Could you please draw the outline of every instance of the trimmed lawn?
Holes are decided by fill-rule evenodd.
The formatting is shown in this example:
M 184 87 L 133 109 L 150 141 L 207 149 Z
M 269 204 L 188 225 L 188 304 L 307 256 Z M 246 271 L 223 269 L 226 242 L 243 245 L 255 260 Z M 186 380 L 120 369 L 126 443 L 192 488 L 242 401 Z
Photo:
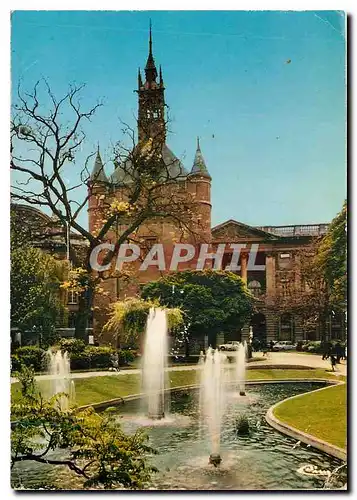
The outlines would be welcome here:
M 76 402 L 79 406 L 88 404 L 101 402 L 107 400 L 140 393 L 141 378 L 139 374 L 134 374 L 128 373 L 109 376 L 93 377 L 78 379 L 74 379 L 76 395 Z M 315 378 L 336 378 L 335 376 L 323 369 L 301 370 L 287 369 L 253 369 L 247 371 L 247 379 L 250 380 L 260 379 L 273 380 L 292 378 L 300 379 Z M 169 371 L 170 387 L 176 387 L 194 384 L 197 382 L 198 370 Z M 11 386 L 11 394 L 14 399 L 19 393 L 19 383 L 13 383 Z M 49 381 L 38 381 L 39 388 L 45 393 Z M 345 378 L 341 376 L 337 378 Z
M 284 422 L 298 429 L 315 436 L 329 443 L 342 448 L 346 448 L 347 436 L 347 387 L 345 383 L 342 385 L 334 386 L 322 391 L 306 394 L 294 399 L 281 404 L 274 411 L 275 416 Z

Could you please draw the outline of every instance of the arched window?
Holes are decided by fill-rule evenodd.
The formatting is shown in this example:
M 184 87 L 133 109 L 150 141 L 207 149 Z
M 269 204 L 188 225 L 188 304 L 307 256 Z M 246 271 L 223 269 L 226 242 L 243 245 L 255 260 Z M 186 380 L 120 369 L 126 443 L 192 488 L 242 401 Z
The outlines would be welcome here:
M 259 281 L 255 280 L 254 280 L 250 282 L 249 281 L 248 288 L 253 295 L 255 296 L 259 296 L 261 293 L 261 284 Z

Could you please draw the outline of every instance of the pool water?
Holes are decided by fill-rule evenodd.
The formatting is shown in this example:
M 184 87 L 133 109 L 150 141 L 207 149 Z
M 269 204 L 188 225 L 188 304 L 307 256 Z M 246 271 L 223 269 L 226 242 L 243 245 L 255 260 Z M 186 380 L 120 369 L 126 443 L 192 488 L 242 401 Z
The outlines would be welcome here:
M 222 427 L 221 446 L 222 464 L 216 468 L 208 463 L 210 451 L 206 430 L 200 427 L 199 418 L 198 391 L 177 392 L 172 394 L 170 414 L 164 420 L 153 423 L 140 413 L 140 401 L 133 401 L 117 408 L 118 419 L 125 430 L 131 432 L 144 425 L 149 436 L 151 445 L 159 452 L 148 460 L 159 469 L 147 489 L 164 490 L 297 490 L 322 489 L 326 480 L 323 475 L 312 477 L 301 472 L 302 465 L 313 465 L 323 472 L 332 471 L 341 465 L 341 461 L 304 445 L 296 445 L 296 440 L 281 434 L 266 423 L 265 415 L 269 407 L 285 398 L 319 388 L 324 384 L 302 383 L 282 383 L 247 385 L 245 397 L 241 397 L 236 393 L 230 393 L 229 403 Z M 23 487 L 34 489 L 39 482 L 53 484 L 59 488 L 68 489 L 80 489 L 80 481 L 68 471 L 39 464 L 22 463 L 15 466 L 12 475 L 14 487 L 21 483 Z M 238 436 L 236 430 L 236 418 L 242 414 L 246 415 L 249 421 L 250 433 L 246 436 Z

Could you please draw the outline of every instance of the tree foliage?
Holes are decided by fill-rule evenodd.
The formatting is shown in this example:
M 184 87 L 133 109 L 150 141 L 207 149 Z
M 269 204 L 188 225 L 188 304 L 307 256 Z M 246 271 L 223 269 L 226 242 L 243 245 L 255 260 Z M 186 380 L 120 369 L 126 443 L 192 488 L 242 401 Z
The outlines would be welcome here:
M 109 320 L 104 327 L 105 332 L 111 332 L 119 342 L 128 345 L 137 345 L 139 339 L 145 329 L 147 320 L 149 314 L 150 308 L 160 307 L 159 300 L 145 300 L 138 298 L 129 298 L 125 300 L 117 302 L 112 305 L 112 312 Z M 173 330 L 178 328 L 183 325 L 183 315 L 180 308 L 166 308 L 168 329 Z
M 10 287 L 11 309 L 11 323 L 21 331 L 35 331 L 42 334 L 43 340 L 52 335 L 56 326 L 61 326 L 65 318 L 65 309 L 60 297 L 60 287 L 66 272 L 66 263 L 58 260 L 36 248 L 31 247 L 28 241 L 22 238 L 23 232 L 20 225 L 12 222 L 11 227 L 11 280 Z
M 11 194 L 13 201 L 49 209 L 56 217 L 66 240 L 66 230 L 74 231 L 87 242 L 87 254 L 83 260 L 74 245 L 70 245 L 70 258 L 75 268 L 83 267 L 91 276 L 90 255 L 96 246 L 110 239 L 115 245 L 114 251 L 107 254 L 105 262 L 113 262 L 122 243 L 129 241 L 139 244 L 144 243 L 137 232 L 145 221 L 155 218 L 169 221 L 176 226 L 183 236 L 193 232 L 192 223 L 197 203 L 193 194 L 189 196 L 181 181 L 180 173 L 172 174 L 171 168 L 178 159 L 173 159 L 171 164 L 165 164 L 162 155 L 164 140 L 162 134 L 143 143 L 136 142 L 135 130 L 122 122 L 123 139 L 114 145 L 111 155 L 111 162 L 120 167 L 122 174 L 120 189 L 125 191 L 125 202 L 117 200 L 113 183 L 104 177 L 105 164 L 95 173 L 91 175 L 91 167 L 96 152 L 92 151 L 82 164 L 78 164 L 78 156 L 83 147 L 87 147 L 86 127 L 103 104 L 99 102 L 85 109 L 81 95 L 84 85 L 72 85 L 63 96 L 55 96 L 47 80 L 39 80 L 31 91 L 25 91 L 19 86 L 12 110 L 11 129 L 11 161 L 12 179 Z M 96 273 L 93 279 L 88 280 L 88 287 L 80 292 L 76 322 L 76 337 L 85 337 L 85 331 L 92 306 L 95 285 L 105 279 L 122 276 L 112 267 L 109 271 Z M 81 217 L 90 199 L 96 200 L 98 217 L 91 231 L 81 223 Z M 68 169 L 72 171 L 70 184 L 68 184 Z
M 315 260 L 315 264 L 324 278 L 329 290 L 329 301 L 331 308 L 336 310 L 345 311 L 347 304 L 347 202 L 345 201 L 342 209 L 333 220 L 330 225 L 327 233 L 320 243 Z
M 314 241 L 307 245 L 302 247 L 295 253 L 292 268 L 286 273 L 284 286 L 278 286 L 276 296 L 266 303 L 277 316 L 288 313 L 298 317 L 302 328 L 306 333 L 319 327 L 321 340 L 325 339 L 328 330 L 327 323 L 329 316 L 344 312 L 347 306 L 347 243 L 346 224 L 347 206 L 345 202 L 342 210 L 332 221 L 325 236 Z
M 62 411 L 60 401 L 65 395 L 60 393 L 47 400 L 43 398 L 37 387 L 32 370 L 25 368 L 18 375 L 21 385 L 21 396 L 11 405 L 11 415 L 14 422 L 11 437 L 11 467 L 20 462 L 31 461 L 45 464 L 65 466 L 84 480 L 84 487 L 94 487 L 99 486 L 108 489 L 123 487 L 131 489 L 142 489 L 156 469 L 147 464 L 147 455 L 156 452 L 148 444 L 148 438 L 141 429 L 131 435 L 125 434 L 117 420 L 112 414 L 110 409 L 100 414 L 90 408 L 80 411 L 74 408 Z M 62 449 L 61 457 L 50 453 L 57 449 Z
M 203 271 L 185 271 L 173 273 L 144 286 L 142 290 L 142 298 L 147 299 L 157 299 L 163 305 L 167 307 L 180 307 L 184 314 L 184 318 L 189 334 L 201 336 L 206 334 L 212 336 L 220 332 L 231 333 L 239 332 L 252 313 L 253 307 L 253 298 L 240 277 L 230 272 L 207 269 Z

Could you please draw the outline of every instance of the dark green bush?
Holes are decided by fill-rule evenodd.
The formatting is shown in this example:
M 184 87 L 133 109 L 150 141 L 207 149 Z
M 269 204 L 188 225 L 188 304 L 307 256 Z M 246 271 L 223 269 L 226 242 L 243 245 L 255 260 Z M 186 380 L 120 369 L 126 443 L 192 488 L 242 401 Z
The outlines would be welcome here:
M 14 354 L 12 355 L 11 356 L 11 371 L 13 372 L 20 371 L 21 369 L 21 364 L 19 356 L 18 356 Z
M 84 352 L 86 345 L 84 341 L 80 339 L 72 338 L 61 338 L 57 345 L 61 350 L 63 352 L 68 352 L 68 354 L 78 354 Z
M 74 353 L 70 354 L 70 369 L 73 370 L 85 370 L 91 368 L 90 357 L 85 353 Z
M 16 354 L 11 357 L 12 361 L 17 367 L 12 366 L 12 370 L 15 371 L 19 369 L 19 363 L 21 363 L 28 367 L 32 366 L 35 371 L 40 371 L 44 369 L 45 365 L 45 351 L 41 348 L 37 346 L 24 346 L 20 347 L 16 350 Z
M 302 346 L 302 351 L 306 352 L 315 353 L 321 353 L 321 341 L 309 341 Z
M 119 366 L 127 365 L 129 363 L 133 361 L 134 361 L 136 353 L 134 352 L 136 351 L 128 350 L 121 350 L 118 352 L 119 356 Z
M 111 357 L 117 351 L 111 347 L 102 346 L 86 346 L 84 353 L 89 357 L 90 361 L 91 368 L 108 368 L 112 366 Z

